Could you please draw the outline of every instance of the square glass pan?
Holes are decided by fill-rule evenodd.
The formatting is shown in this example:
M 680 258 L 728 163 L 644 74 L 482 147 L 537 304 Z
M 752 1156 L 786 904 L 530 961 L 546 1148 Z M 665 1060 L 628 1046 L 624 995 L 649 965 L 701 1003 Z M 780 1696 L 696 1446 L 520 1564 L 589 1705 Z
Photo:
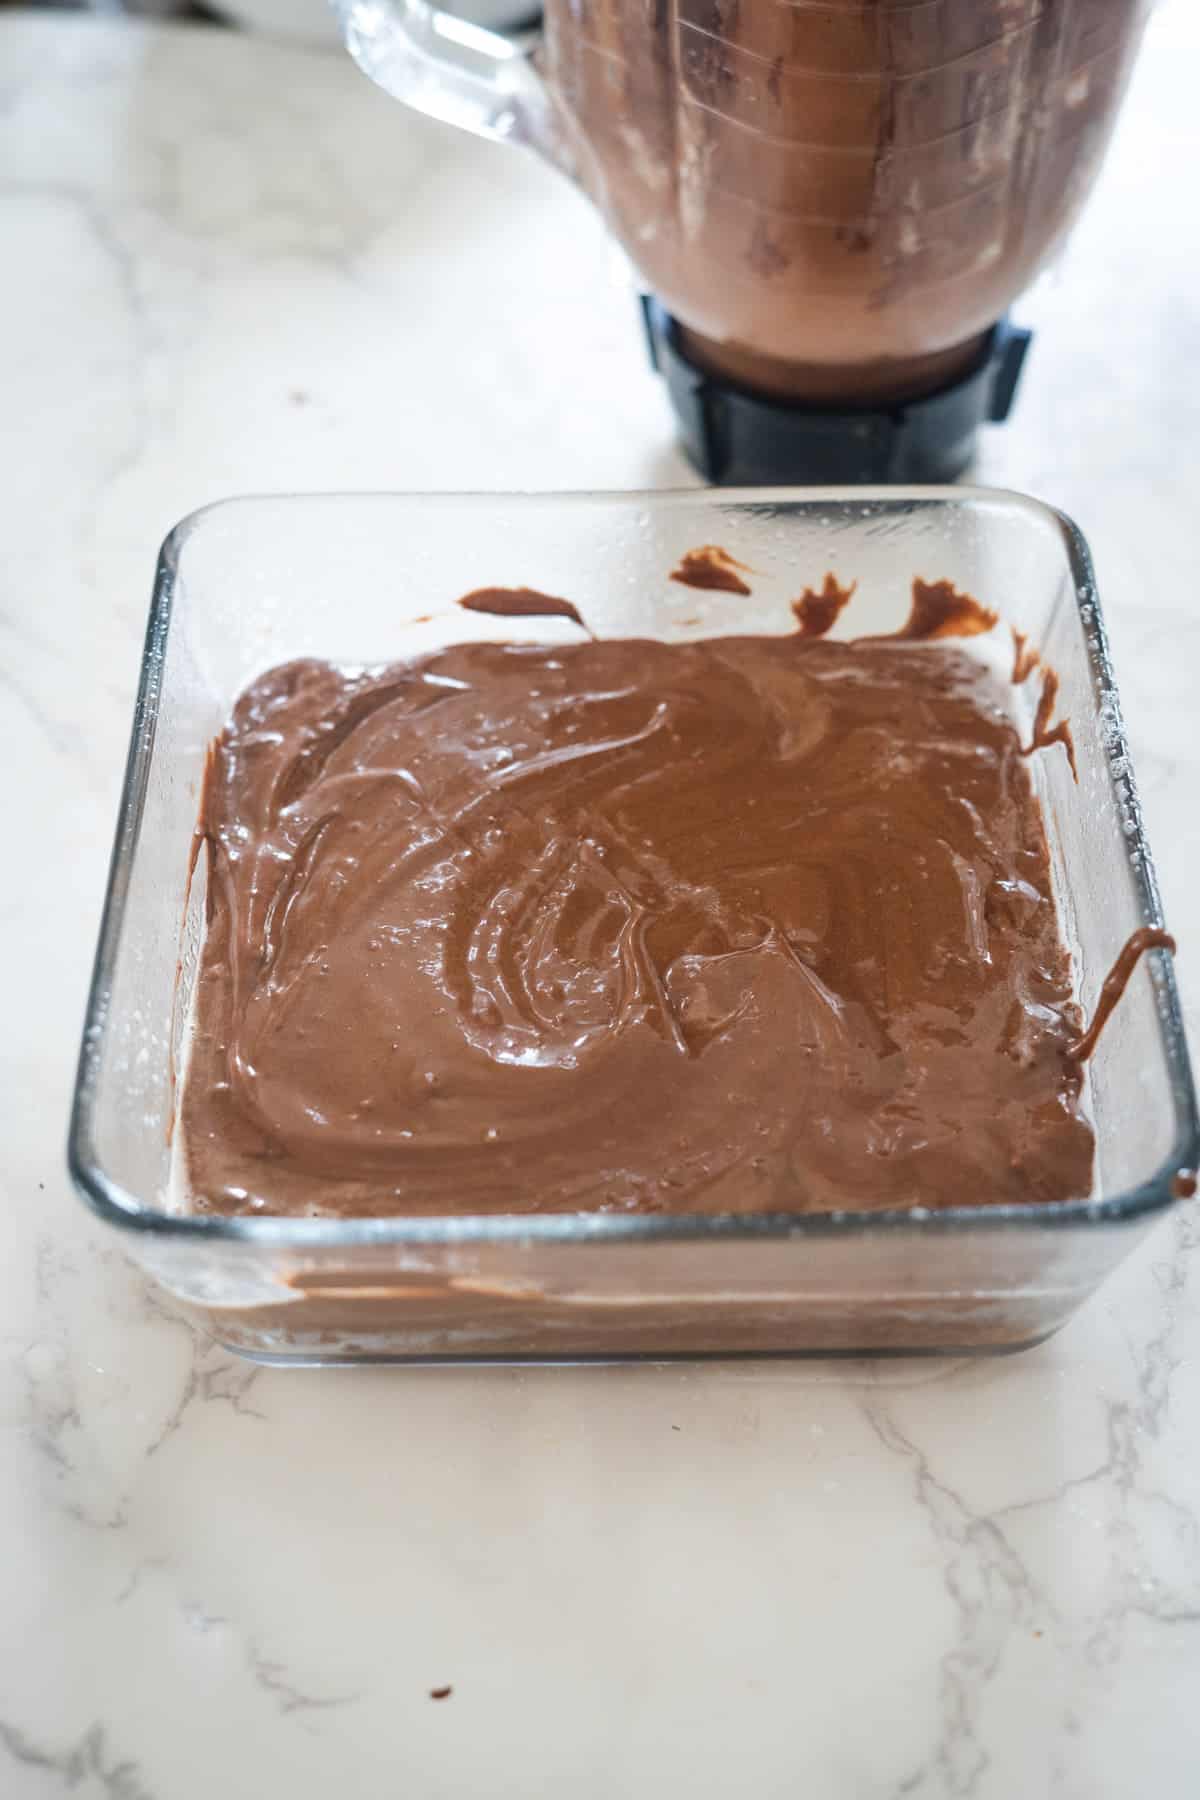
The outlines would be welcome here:
M 1074 952 L 1077 992 L 1086 1008 L 1130 931 L 1161 920 L 1088 553 L 1078 529 L 1051 509 L 1010 493 L 951 489 L 595 495 L 330 496 L 233 500 L 186 518 L 166 540 L 158 564 L 112 865 L 79 1065 L 68 1156 L 77 1189 L 159 1283 L 230 1347 L 272 1360 L 561 1359 L 712 1354 L 997 1349 L 1032 1342 L 1059 1326 L 1169 1202 L 1197 1153 L 1196 1106 L 1170 958 L 1154 951 L 1141 963 L 1092 1063 L 1090 1103 L 1099 1139 L 1094 1191 L 1057 1206 L 980 1207 L 967 1192 L 951 1210 L 737 1217 L 574 1216 L 344 1220 L 194 1217 L 179 1209 L 174 1080 L 203 926 L 204 859 L 189 890 L 189 860 L 206 749 L 244 685 L 269 666 L 303 655 L 362 665 L 403 659 L 464 638 L 574 641 L 569 621 L 483 618 L 455 607 L 455 597 L 479 585 L 525 585 L 573 599 L 598 635 L 685 640 L 705 635 L 792 630 L 791 598 L 830 571 L 859 588 L 841 623 L 843 636 L 895 628 L 906 616 L 912 577 L 947 578 L 998 609 L 1057 669 L 1080 768 L 1076 787 L 1060 747 L 1030 760 L 1046 818 L 1063 927 Z M 666 578 L 685 549 L 720 543 L 756 571 L 750 598 L 680 587 Z M 1012 650 L 1004 628 L 965 646 L 1008 670 Z M 1019 727 L 1028 739 L 1037 682 L 1011 689 Z

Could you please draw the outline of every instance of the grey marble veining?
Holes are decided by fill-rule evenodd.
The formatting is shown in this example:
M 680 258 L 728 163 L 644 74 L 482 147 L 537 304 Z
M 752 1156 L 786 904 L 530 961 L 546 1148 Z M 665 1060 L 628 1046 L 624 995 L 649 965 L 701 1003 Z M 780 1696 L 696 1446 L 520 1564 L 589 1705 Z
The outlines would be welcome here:
M 7 841 L 31 846 L 0 882 L 5 1153 L 0 1181 L 0 1519 L 6 1543 L 0 1635 L 0 1793 L 8 1800 L 264 1800 L 264 1796 L 715 1797 L 959 1800 L 1191 1800 L 1200 1773 L 1200 1214 L 1182 1208 L 1059 1337 L 1028 1355 L 998 1361 L 573 1371 L 283 1372 L 243 1366 L 172 1317 L 68 1194 L 61 1144 L 157 540 L 182 512 L 230 492 L 290 489 L 641 486 L 687 483 L 614 260 L 584 202 L 533 162 L 406 117 L 338 59 L 196 29 L 0 14 L 0 356 L 0 723 Z M 1190 93 L 1200 42 L 1193 8 L 1160 7 L 1101 189 L 1060 268 L 1021 309 L 1040 332 L 1014 422 L 988 439 L 978 474 L 1066 505 L 1092 539 L 1190 1021 L 1197 1026 L 1200 850 L 1195 466 L 1200 447 L 1200 114 Z

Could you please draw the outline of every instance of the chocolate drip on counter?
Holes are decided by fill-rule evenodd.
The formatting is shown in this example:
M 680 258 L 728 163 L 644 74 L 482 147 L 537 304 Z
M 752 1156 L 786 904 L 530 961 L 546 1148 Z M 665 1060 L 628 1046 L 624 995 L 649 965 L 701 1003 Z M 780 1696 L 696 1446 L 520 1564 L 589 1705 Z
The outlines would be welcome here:
M 720 546 L 706 545 L 684 553 L 677 568 L 670 573 L 669 580 L 694 588 L 725 591 L 745 596 L 753 591 L 743 578 L 743 574 L 752 572 Z
M 1156 927 L 1143 927 L 1133 932 L 1119 953 L 1112 969 L 1103 982 L 1090 1023 L 1078 1041 L 1068 1047 L 1068 1057 L 1081 1064 L 1092 1056 L 1106 1023 L 1122 997 L 1138 961 L 1150 949 L 1163 949 L 1174 955 L 1176 948 L 1175 940 L 1163 929 Z
M 817 640 L 794 636 L 692 642 L 606 641 L 567 645 L 467 644 L 370 674 L 301 661 L 263 675 L 241 698 L 210 759 L 201 820 L 208 851 L 208 921 L 181 1117 L 190 1184 L 199 1211 L 344 1215 L 558 1211 L 808 1211 L 1064 1200 L 1090 1191 L 1093 1137 L 1081 1110 L 1069 958 L 1059 935 L 1042 820 L 1001 685 L 976 659 L 945 645 Z

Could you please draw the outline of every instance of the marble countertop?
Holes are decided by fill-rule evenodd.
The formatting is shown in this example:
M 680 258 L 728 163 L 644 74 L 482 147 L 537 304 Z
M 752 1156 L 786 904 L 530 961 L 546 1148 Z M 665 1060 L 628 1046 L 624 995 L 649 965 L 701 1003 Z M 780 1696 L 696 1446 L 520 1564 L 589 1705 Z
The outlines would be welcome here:
M 1182 1207 L 1052 1342 L 1012 1360 L 524 1371 L 277 1371 L 242 1365 L 171 1318 L 70 1193 L 62 1161 L 66 1112 L 157 541 L 182 512 L 238 490 L 676 485 L 690 481 L 641 353 L 632 304 L 586 204 L 537 163 L 406 116 L 339 59 L 206 29 L 0 14 L 0 468 L 0 723 L 8 861 L 3 885 L 0 1470 L 0 1792 L 9 1800 L 263 1800 L 283 1796 L 721 1797 L 1191 1800 L 1200 1770 L 1200 1213 Z M 1103 183 L 1061 268 L 1021 309 L 1040 332 L 1015 420 L 986 443 L 979 477 L 1026 488 L 1075 512 L 1091 537 L 1193 1031 L 1200 994 L 1196 552 L 1200 400 L 1195 9 L 1159 9 Z

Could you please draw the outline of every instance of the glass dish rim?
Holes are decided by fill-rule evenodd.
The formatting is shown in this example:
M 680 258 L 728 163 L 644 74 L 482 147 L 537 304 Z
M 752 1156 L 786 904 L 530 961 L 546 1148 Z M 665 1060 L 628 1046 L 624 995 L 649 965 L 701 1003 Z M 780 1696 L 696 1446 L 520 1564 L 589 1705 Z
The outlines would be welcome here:
M 122 789 L 72 1098 L 67 1150 L 68 1170 L 76 1191 L 102 1221 L 116 1229 L 193 1242 L 301 1250 L 552 1243 L 605 1244 L 721 1239 L 750 1240 L 834 1237 L 903 1230 L 938 1233 L 977 1229 L 1065 1229 L 1131 1222 L 1175 1203 L 1174 1179 L 1200 1162 L 1200 1119 L 1171 955 L 1158 949 L 1148 953 L 1176 1126 L 1173 1147 L 1159 1169 L 1136 1186 L 1105 1199 L 853 1212 L 629 1216 L 581 1213 L 537 1215 L 399 1215 L 383 1219 L 201 1216 L 159 1211 L 128 1192 L 105 1171 L 96 1148 L 94 1104 L 108 1004 L 152 761 L 175 582 L 182 550 L 201 522 L 216 513 L 263 505 L 418 500 L 422 503 L 596 504 L 631 508 L 675 502 L 728 507 L 863 505 L 880 509 L 953 502 L 1004 502 L 1051 522 L 1064 542 L 1078 609 L 1092 608 L 1084 641 L 1094 693 L 1107 707 L 1116 737 L 1108 774 L 1122 815 L 1132 820 L 1133 877 L 1146 924 L 1163 924 L 1160 897 L 1136 788 L 1089 547 L 1081 529 L 1063 511 L 1016 490 L 965 485 L 939 486 L 620 490 L 267 493 L 218 500 L 186 514 L 166 535 L 158 554 Z

